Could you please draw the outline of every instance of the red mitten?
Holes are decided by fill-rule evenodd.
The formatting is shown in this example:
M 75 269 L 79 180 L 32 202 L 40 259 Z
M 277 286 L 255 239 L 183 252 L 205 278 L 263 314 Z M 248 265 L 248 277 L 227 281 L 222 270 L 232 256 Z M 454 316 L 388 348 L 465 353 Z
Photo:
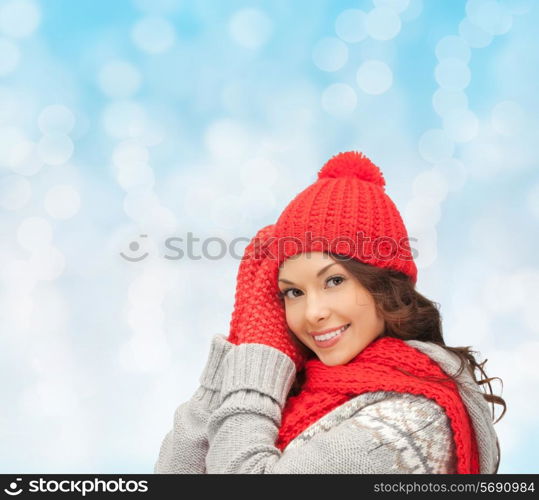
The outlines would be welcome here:
M 278 349 L 290 357 L 295 364 L 297 371 L 301 370 L 306 359 L 299 343 L 292 340 L 286 321 L 286 316 L 283 302 L 279 297 L 279 290 L 277 284 L 279 270 L 275 256 L 263 256 L 261 252 L 255 259 L 250 259 L 250 265 L 242 260 L 238 274 L 235 307 L 232 317 L 230 341 L 236 344 L 251 343 L 258 343 L 270 346 Z M 259 241 L 254 244 L 265 244 L 267 238 L 272 235 L 273 226 L 267 226 L 258 232 Z M 247 253 L 252 257 L 255 246 L 252 246 Z
M 246 309 L 246 305 L 251 296 L 252 288 L 258 270 L 262 262 L 264 247 L 273 233 L 274 225 L 269 225 L 260 229 L 244 250 L 244 254 L 239 266 L 236 283 L 235 303 L 230 325 L 230 331 L 228 339 L 231 343 L 238 344 L 238 334 L 244 327 L 246 319 L 249 317 L 249 313 Z

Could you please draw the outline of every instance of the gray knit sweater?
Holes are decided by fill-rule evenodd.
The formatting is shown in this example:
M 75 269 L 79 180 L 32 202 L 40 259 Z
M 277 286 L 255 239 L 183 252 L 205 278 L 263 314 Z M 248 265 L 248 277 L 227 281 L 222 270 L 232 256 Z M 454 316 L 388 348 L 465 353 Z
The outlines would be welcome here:
M 450 425 L 444 410 L 436 402 L 422 396 L 386 391 L 364 393 L 334 409 L 298 435 L 282 452 L 274 446 L 281 420 L 282 410 L 296 373 L 294 365 L 290 358 L 278 350 L 261 344 L 232 345 L 220 334 L 212 339 L 209 356 L 200 379 L 200 386 L 190 400 L 180 405 L 175 412 L 172 429 L 164 437 L 153 473 L 202 474 L 206 473 L 299 474 L 454 473 L 456 469 L 456 458 Z M 488 406 L 478 386 L 467 372 L 463 371 L 459 378 L 459 392 L 470 416 L 478 441 L 481 473 L 494 473 L 497 459 L 496 435 Z M 459 365 L 458 358 L 437 345 L 428 342 L 406 341 L 410 345 L 428 355 L 448 374 L 455 374 Z

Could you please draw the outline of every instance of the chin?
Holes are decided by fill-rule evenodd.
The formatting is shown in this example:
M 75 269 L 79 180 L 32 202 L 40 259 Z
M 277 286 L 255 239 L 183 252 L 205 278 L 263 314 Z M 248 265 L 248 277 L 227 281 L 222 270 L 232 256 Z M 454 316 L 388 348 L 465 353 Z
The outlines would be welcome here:
M 340 354 L 336 353 L 332 355 L 330 354 L 318 356 L 321 362 L 328 366 L 337 366 L 347 364 L 354 356 L 347 356 Z

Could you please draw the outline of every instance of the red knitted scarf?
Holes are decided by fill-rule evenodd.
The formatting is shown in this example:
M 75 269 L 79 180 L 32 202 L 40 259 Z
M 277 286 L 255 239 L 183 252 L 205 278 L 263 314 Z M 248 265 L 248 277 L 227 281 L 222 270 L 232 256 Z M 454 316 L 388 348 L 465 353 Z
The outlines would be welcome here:
M 457 474 L 479 474 L 479 458 L 475 434 L 466 408 L 458 392 L 456 383 L 450 379 L 444 382 L 419 379 L 402 373 L 395 368 L 400 368 L 413 375 L 423 377 L 447 378 L 447 374 L 430 357 L 399 339 L 383 337 L 374 341 L 346 365 L 326 366 L 316 358 L 307 361 L 305 367 L 305 382 L 299 395 L 288 398 L 283 411 L 282 420 L 276 445 L 282 451 L 289 442 L 327 413 L 359 394 L 383 390 L 422 395 L 431 399 L 443 407 L 449 419 L 453 435 L 457 459 Z

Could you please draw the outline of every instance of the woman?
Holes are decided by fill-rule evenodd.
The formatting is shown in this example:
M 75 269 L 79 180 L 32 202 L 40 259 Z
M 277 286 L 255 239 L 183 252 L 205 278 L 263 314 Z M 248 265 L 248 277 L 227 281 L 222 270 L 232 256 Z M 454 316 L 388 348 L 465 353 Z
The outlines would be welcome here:
M 385 191 L 385 182 L 379 169 L 360 153 L 350 152 L 335 156 L 319 171 L 317 181 L 293 199 L 274 225 L 264 227 L 248 245 L 238 271 L 235 304 L 228 337 L 215 335 L 196 395 L 176 410 L 173 429 L 164 437 L 154 473 L 468 473 L 497 473 L 499 462 L 499 448 L 487 402 L 505 405 L 501 397 L 483 393 L 479 387 L 493 379 L 476 380 L 475 369 L 483 371 L 468 348 L 445 347 L 438 308 L 415 290 L 417 271 L 402 218 Z

